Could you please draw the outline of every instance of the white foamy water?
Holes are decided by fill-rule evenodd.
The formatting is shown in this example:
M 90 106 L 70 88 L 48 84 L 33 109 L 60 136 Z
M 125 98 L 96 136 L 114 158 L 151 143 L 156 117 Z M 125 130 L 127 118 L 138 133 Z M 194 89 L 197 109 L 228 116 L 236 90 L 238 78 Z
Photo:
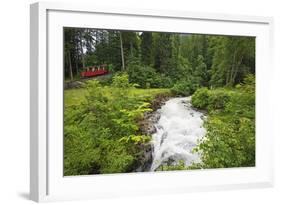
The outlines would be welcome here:
M 152 135 L 153 151 L 153 162 L 151 167 L 151 171 L 155 171 L 160 165 L 168 163 L 175 164 L 181 160 L 184 161 L 185 165 L 188 166 L 193 162 L 200 162 L 200 156 L 196 153 L 191 152 L 193 148 L 197 145 L 198 140 L 205 136 L 206 132 L 205 128 L 203 126 L 203 120 L 205 116 L 200 112 L 193 109 L 190 102 L 191 97 L 186 97 L 182 98 L 174 98 L 167 101 L 157 112 L 161 113 L 159 121 L 155 124 L 157 132 Z

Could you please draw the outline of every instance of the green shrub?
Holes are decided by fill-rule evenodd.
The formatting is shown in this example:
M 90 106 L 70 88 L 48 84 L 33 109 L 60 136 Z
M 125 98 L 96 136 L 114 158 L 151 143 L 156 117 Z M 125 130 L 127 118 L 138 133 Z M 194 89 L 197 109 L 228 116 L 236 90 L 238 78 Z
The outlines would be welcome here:
M 193 94 L 198 87 L 198 85 L 189 80 L 181 80 L 176 83 L 175 84 L 171 89 L 172 93 L 176 95 L 187 96 L 189 96 Z
M 246 167 L 255 166 L 255 93 L 254 78 L 250 75 L 244 82 L 244 83 L 234 89 L 221 89 L 209 90 L 209 101 L 207 106 L 209 113 L 204 125 L 207 131 L 205 138 L 201 140 L 198 146 L 193 150 L 202 152 L 201 159 L 202 161 L 201 166 L 204 168 L 216 168 L 239 167 Z M 192 100 L 198 100 L 198 96 Z
M 151 137 L 150 136 L 142 135 L 129 135 L 131 136 L 122 137 L 119 141 L 119 142 L 130 143 L 138 144 L 143 143 L 148 143 L 151 139 Z
M 126 89 L 132 87 L 132 86 L 129 82 L 129 77 L 127 73 L 118 73 L 113 76 L 112 85 L 113 87 Z
M 152 83 L 153 87 L 158 88 L 171 88 L 173 85 L 173 80 L 171 79 L 172 78 L 166 75 L 161 73 L 156 73 L 153 84 Z
M 135 88 L 129 82 L 127 73 L 119 73 L 113 77 L 113 82 L 110 87 L 101 85 L 99 81 L 93 80 L 87 82 L 87 95 L 85 101 L 78 105 L 67 107 L 64 113 L 64 175 L 76 175 L 98 173 L 110 173 L 131 172 L 139 166 L 140 161 L 138 160 L 143 150 L 140 148 L 150 140 L 150 136 L 140 136 L 138 122 L 143 116 L 145 112 L 151 111 L 149 103 L 144 100 L 142 95 L 133 95 L 129 93 Z
M 64 175 L 83 175 L 90 174 L 93 167 L 99 168 L 100 153 L 99 149 L 95 149 L 94 143 L 92 139 L 86 131 L 74 125 L 70 125 L 66 124 L 64 130 Z
M 154 68 L 146 65 L 144 65 L 133 63 L 135 64 L 129 64 L 127 70 L 128 68 L 128 72 L 129 78 L 130 83 L 136 84 L 141 88 L 167 88 L 172 86 L 172 81 L 170 77 L 163 74 L 157 73 Z
M 226 105 L 229 101 L 230 100 L 230 96 L 226 90 L 218 90 L 216 91 L 210 91 L 208 107 L 209 110 L 220 109 L 224 109 Z
M 240 167 L 255 166 L 255 128 L 254 121 L 244 118 L 234 117 L 229 115 L 222 118 L 218 116 L 210 116 L 206 124 L 207 134 L 204 141 L 203 139 L 197 148 L 202 151 L 203 151 L 202 158 L 201 158 L 205 168 L 212 168 L 235 167 Z
M 191 98 L 192 105 L 196 108 L 202 109 L 206 109 L 209 104 L 209 100 L 210 96 L 209 90 L 206 88 L 201 88 L 197 90 L 196 91 L 192 96 L 192 100 Z
M 139 87 L 144 88 L 155 87 L 155 85 L 154 80 L 156 75 L 156 71 L 152 67 L 148 66 L 143 66 L 135 64 L 133 65 L 129 65 L 128 68 L 129 79 L 131 83 L 137 84 Z
M 116 173 L 127 172 L 131 171 L 131 169 L 136 159 L 135 158 L 128 150 L 128 149 L 125 144 L 121 143 L 117 140 L 108 139 L 104 139 L 100 142 L 99 147 L 100 151 L 101 149 L 100 166 L 100 173 L 106 174 L 107 173 Z
M 199 88 L 192 96 L 192 105 L 197 108 L 202 109 L 207 109 L 210 111 L 220 109 L 224 109 L 229 101 L 230 101 L 230 95 L 228 91 L 224 89 L 213 90 L 209 90 L 206 88 Z

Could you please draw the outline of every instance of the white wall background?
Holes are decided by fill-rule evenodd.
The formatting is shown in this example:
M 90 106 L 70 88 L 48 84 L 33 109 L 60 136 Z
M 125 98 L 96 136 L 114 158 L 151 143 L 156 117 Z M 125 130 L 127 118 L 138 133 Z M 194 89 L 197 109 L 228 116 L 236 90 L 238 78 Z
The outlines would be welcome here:
M 0 137 L 0 204 L 33 204 L 28 200 L 29 184 L 29 4 L 35 2 L 30 0 L 7 0 L 1 1 L 0 12 L 0 20 L 1 24 L 0 31 Z M 131 204 L 226 204 L 280 204 L 281 200 L 281 160 L 281 142 L 280 121 L 281 111 L 280 107 L 281 103 L 281 62 L 280 58 L 281 48 L 281 16 L 280 7 L 277 0 L 233 0 L 229 1 L 223 0 L 174 0 L 170 1 L 158 0 L 92 0 L 91 2 L 101 6 L 160 9 L 169 10 L 180 10 L 251 15 L 271 16 L 274 17 L 275 23 L 274 33 L 275 39 L 274 45 L 275 61 L 274 68 L 269 68 L 270 73 L 273 69 L 272 79 L 275 85 L 275 90 L 269 90 L 275 115 L 270 120 L 275 126 L 275 177 L 276 181 L 275 188 L 212 192 L 179 194 L 177 195 L 134 197 L 136 198 L 124 198 L 77 202 L 66 202 L 66 204 L 120 204 L 124 205 Z M 83 3 L 83 0 L 76 1 Z

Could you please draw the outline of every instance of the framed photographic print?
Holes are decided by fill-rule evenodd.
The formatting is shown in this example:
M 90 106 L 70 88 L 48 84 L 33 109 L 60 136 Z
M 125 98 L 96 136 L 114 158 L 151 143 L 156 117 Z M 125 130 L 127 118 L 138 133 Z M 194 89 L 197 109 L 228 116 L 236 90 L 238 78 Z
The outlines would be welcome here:
M 37 3 L 31 5 L 31 146 L 30 154 L 31 168 L 30 198 L 35 201 L 63 200 L 180 192 L 273 186 L 272 142 L 270 115 L 264 108 L 270 105 L 267 98 L 271 73 L 272 19 L 268 17 L 241 16 L 177 11 L 165 11 L 112 8 L 97 8 L 93 5 L 54 3 Z

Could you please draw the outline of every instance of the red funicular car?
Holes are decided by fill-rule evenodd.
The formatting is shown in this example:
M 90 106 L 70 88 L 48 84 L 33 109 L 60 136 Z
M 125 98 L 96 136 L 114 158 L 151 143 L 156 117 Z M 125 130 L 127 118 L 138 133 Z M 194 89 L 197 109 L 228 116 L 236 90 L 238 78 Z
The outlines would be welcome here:
M 101 65 L 99 66 L 91 66 L 85 67 L 83 72 L 81 72 L 81 77 L 85 78 L 98 76 L 107 74 L 109 73 L 107 69 L 106 70 L 106 65 Z

